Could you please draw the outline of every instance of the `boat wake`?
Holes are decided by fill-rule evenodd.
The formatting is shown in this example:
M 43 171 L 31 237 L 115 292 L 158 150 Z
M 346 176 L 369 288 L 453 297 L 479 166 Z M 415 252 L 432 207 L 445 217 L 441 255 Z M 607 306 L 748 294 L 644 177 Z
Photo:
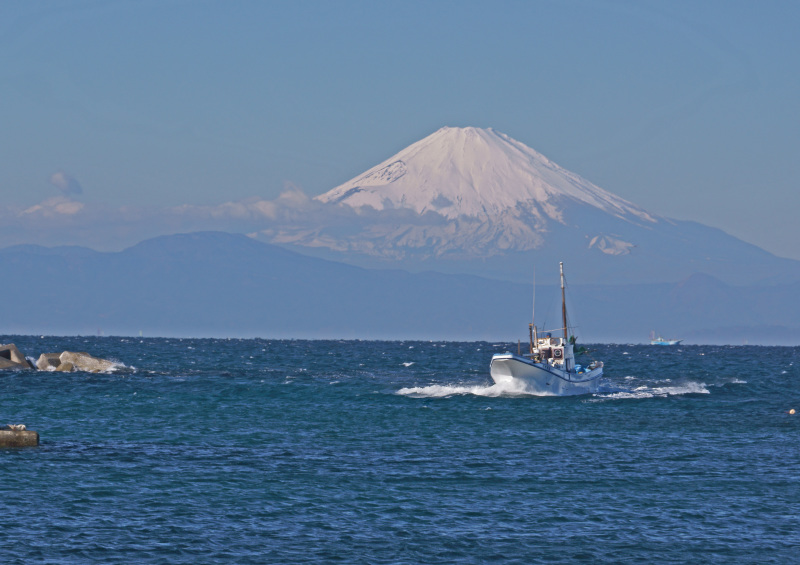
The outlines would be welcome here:
M 494 384 L 492 385 L 433 385 L 422 387 L 408 387 L 398 390 L 396 394 L 407 396 L 413 398 L 444 398 L 459 395 L 471 395 L 483 397 L 539 396 L 556 396 L 552 395 L 533 394 L 520 387 L 516 387 L 510 384 Z
M 688 394 L 710 394 L 706 384 L 697 382 L 686 382 L 682 384 L 669 386 L 650 386 L 644 385 L 629 389 L 607 387 L 601 386 L 594 398 L 601 399 L 640 399 L 660 397 L 676 396 Z
M 471 395 L 483 397 L 519 397 L 558 396 L 550 394 L 534 394 L 522 388 L 507 384 L 480 385 L 444 384 L 415 387 L 407 387 L 399 389 L 395 394 L 416 398 L 442 398 Z M 685 382 L 685 383 L 667 386 L 651 386 L 645 385 L 628 388 L 614 387 L 608 384 L 601 384 L 598 392 L 590 395 L 593 400 L 638 399 L 666 397 L 693 394 L 711 394 L 706 384 L 698 382 Z

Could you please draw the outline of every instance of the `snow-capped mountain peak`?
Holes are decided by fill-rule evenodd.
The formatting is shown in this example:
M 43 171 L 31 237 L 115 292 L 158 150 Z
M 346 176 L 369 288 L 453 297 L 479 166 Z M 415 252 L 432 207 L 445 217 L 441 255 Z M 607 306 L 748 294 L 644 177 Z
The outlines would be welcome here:
M 366 206 L 378 210 L 405 208 L 421 213 L 434 212 L 450 220 L 460 217 L 488 219 L 524 211 L 540 221 L 550 219 L 563 222 L 563 210 L 571 202 L 586 204 L 612 215 L 634 221 L 657 222 L 656 218 L 637 206 L 562 168 L 526 145 L 492 129 L 443 127 L 364 173 L 318 197 L 319 201 L 346 205 L 355 208 Z
M 536 265 L 570 264 L 570 281 L 580 280 L 594 284 L 677 281 L 699 271 L 739 285 L 757 280 L 760 272 L 769 272 L 779 280 L 799 276 L 800 267 L 793 261 L 778 259 L 715 228 L 654 215 L 568 171 L 522 143 L 492 129 L 443 127 L 355 178 L 319 196 L 307 208 L 308 214 L 299 214 L 294 206 L 270 227 L 254 235 L 269 242 L 303 249 L 312 254 L 368 267 L 386 267 L 466 273 L 529 283 Z M 772 265 L 761 270 L 754 265 Z

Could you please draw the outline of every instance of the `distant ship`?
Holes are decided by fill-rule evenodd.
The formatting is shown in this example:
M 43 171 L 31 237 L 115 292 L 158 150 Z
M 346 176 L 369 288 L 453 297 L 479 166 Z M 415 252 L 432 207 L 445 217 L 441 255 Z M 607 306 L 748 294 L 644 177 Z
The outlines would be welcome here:
M 575 362 L 575 337 L 569 337 L 564 294 L 565 287 L 564 283 L 563 262 L 560 267 L 562 299 L 562 307 L 563 337 L 553 337 L 552 333 L 546 332 L 540 338 L 533 322 L 529 326 L 529 353 L 524 355 L 519 350 L 516 355 L 510 352 L 493 355 L 490 367 L 490 375 L 496 384 L 511 384 L 529 393 L 561 396 L 596 393 L 600 378 L 603 374 L 603 362 L 593 361 L 585 368 Z
M 653 345 L 669 346 L 676 345 L 683 341 L 682 339 L 672 340 L 667 340 L 659 335 L 656 339 L 654 332 L 651 335 L 651 339 L 650 344 Z

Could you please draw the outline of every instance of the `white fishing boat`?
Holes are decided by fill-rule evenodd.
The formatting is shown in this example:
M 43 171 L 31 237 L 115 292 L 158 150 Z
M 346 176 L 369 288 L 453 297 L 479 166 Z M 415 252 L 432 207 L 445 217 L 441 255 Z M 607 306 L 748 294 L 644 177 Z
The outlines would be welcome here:
M 671 346 L 680 344 L 684 340 L 680 339 L 665 339 L 661 336 L 655 337 L 655 332 L 651 332 L 650 341 L 651 345 Z
M 600 378 L 603 373 L 603 362 L 593 361 L 585 367 L 575 362 L 575 340 L 568 337 L 568 329 L 565 298 L 565 282 L 562 262 L 560 265 L 562 308 L 563 337 L 553 337 L 553 330 L 544 332 L 541 337 L 533 320 L 529 327 L 529 353 L 523 355 L 518 347 L 517 355 L 509 352 L 492 355 L 490 374 L 495 383 L 533 394 L 565 396 L 592 393 L 597 392 Z

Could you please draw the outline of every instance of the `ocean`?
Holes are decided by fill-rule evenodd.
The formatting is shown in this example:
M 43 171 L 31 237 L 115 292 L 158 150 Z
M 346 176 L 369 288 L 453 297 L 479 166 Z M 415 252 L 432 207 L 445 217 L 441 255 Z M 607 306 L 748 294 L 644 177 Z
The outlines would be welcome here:
M 0 423 L 24 423 L 42 436 L 39 448 L 1 449 L 0 563 L 19 563 L 761 563 L 800 563 L 800 347 L 590 345 L 590 356 L 606 363 L 600 393 L 575 397 L 535 397 L 496 389 L 488 375 L 491 354 L 516 349 L 516 344 L 409 341 L 334 341 L 2 336 L 29 356 L 68 349 L 115 360 L 120 366 L 108 374 L 0 371 Z

